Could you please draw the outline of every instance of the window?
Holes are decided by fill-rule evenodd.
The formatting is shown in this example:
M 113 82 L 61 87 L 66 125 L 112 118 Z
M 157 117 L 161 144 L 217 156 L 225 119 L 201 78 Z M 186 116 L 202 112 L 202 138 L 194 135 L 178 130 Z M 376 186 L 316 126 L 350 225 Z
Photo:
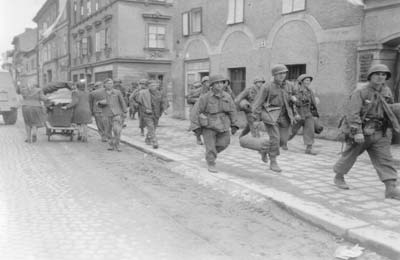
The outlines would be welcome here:
M 84 5 L 83 0 L 81 0 L 80 3 L 80 16 L 83 17 L 84 15 Z
M 296 64 L 292 65 L 287 65 L 285 66 L 289 69 L 288 70 L 287 80 L 291 81 L 295 81 L 301 74 L 305 74 L 306 72 L 306 64 Z
M 106 49 L 111 48 L 111 33 L 109 28 L 105 28 L 104 33 L 104 48 Z
M 150 24 L 149 26 L 148 24 L 148 48 L 166 48 L 165 35 L 166 37 L 166 27 L 163 25 Z
M 244 14 L 244 0 L 229 0 L 229 4 L 228 17 L 227 24 L 232 24 L 239 23 L 243 22 Z
M 82 39 L 81 48 L 82 48 L 81 52 L 82 56 L 87 56 L 88 54 L 88 42 L 87 37 L 86 37 Z
M 282 0 L 282 13 L 285 14 L 298 11 L 305 10 L 305 0 Z
M 86 3 L 87 15 L 90 15 L 91 13 L 91 2 L 92 1 L 88 0 L 87 1 Z
M 197 8 L 192 10 L 190 15 L 191 17 L 191 33 L 200 33 L 202 30 L 202 10 L 201 8 Z
M 77 0 L 74 0 L 73 5 L 73 22 L 76 23 L 77 21 Z
M 183 36 L 188 36 L 189 34 L 189 14 L 190 13 L 186 12 L 182 14 L 182 32 Z

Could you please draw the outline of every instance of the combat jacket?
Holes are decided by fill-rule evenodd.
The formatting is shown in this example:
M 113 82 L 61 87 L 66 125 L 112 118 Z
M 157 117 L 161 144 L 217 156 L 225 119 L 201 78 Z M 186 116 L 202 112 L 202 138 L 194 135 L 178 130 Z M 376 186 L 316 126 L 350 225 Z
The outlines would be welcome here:
M 295 103 L 297 112 L 301 117 L 303 119 L 314 116 L 318 117 L 315 98 L 314 94 L 312 90 L 308 88 L 303 86 L 299 86 L 299 87 L 295 92 L 295 96 L 297 100 Z
M 255 100 L 257 95 L 260 91 L 261 87 L 256 87 L 258 86 L 254 85 L 253 86 L 246 88 L 235 98 L 235 102 L 238 106 L 243 99 L 247 100 L 250 104 L 253 104 Z
M 274 81 L 272 81 L 261 87 L 260 91 L 257 96 L 253 104 L 252 108 L 253 116 L 257 121 L 261 120 L 261 110 L 270 107 L 277 107 L 281 108 L 281 115 L 287 115 L 292 122 L 294 119 L 294 113 L 293 109 L 290 105 L 291 102 L 290 99 L 294 94 L 294 87 L 292 83 L 285 81 L 281 84 Z
M 161 117 L 162 113 L 168 108 L 167 101 L 167 100 L 159 90 L 153 91 L 155 92 L 150 91 L 150 89 L 144 89 L 139 92 L 138 99 L 139 106 L 141 107 L 141 111 L 143 111 L 146 115 L 151 116 L 152 116 L 157 119 Z
M 207 94 L 201 95 L 199 100 L 193 108 L 190 115 L 191 123 L 191 131 L 202 127 L 214 130 L 218 132 L 224 132 L 229 131 L 230 127 L 233 126 L 237 127 L 237 117 L 235 105 L 230 95 L 224 91 L 220 94 L 216 94 L 212 91 L 209 91 Z M 207 120 L 207 125 L 202 125 L 200 122 L 200 116 L 205 116 Z
M 390 109 L 387 104 L 393 103 L 393 97 L 390 89 L 387 85 L 374 86 L 370 84 L 360 87 L 356 88 L 350 97 L 349 110 L 348 108 L 347 119 L 348 123 L 351 128 L 356 129 L 357 133 L 363 133 L 363 125 L 367 121 L 372 120 L 377 121 L 381 121 L 388 120 L 388 127 L 394 127 L 397 132 L 399 124 L 393 113 Z
M 106 90 L 106 98 L 107 104 L 108 105 L 103 108 L 103 114 L 106 116 L 111 117 L 115 116 L 122 115 L 127 112 L 127 106 L 121 92 L 119 90 L 113 89 L 108 93 Z

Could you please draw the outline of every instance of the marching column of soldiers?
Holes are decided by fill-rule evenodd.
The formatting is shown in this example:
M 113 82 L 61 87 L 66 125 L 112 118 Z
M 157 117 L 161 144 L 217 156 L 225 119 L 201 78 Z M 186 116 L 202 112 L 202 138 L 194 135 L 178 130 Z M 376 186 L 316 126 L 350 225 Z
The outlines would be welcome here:
M 317 152 L 313 148 L 315 135 L 320 133 L 323 128 L 319 123 L 318 100 L 310 86 L 313 81 L 313 76 L 306 74 L 299 75 L 296 85 L 287 80 L 288 68 L 284 65 L 278 64 L 271 67 L 272 80 L 267 81 L 262 77 L 255 77 L 253 85 L 245 89 L 235 97 L 230 85 L 230 81 L 221 75 L 204 76 L 200 82 L 195 82 L 186 99 L 190 107 L 190 130 L 194 132 L 197 144 L 204 145 L 208 172 L 217 173 L 217 156 L 229 146 L 232 136 L 239 130 L 238 111 L 243 111 L 247 122 L 239 137 L 240 145 L 245 148 L 256 150 L 264 163 L 269 163 L 269 170 L 278 173 L 282 171 L 278 163 L 280 149 L 288 150 L 288 141 L 294 137 L 299 129 L 303 127 L 303 140 L 305 147 L 304 154 L 316 156 Z M 397 174 L 390 148 L 393 130 L 400 133 L 400 103 L 394 104 L 394 98 L 386 82 L 392 76 L 388 67 L 380 63 L 371 67 L 368 72 L 368 83 L 356 88 L 349 97 L 348 108 L 339 125 L 340 135 L 345 146 L 333 168 L 334 174 L 333 182 L 339 189 L 350 189 L 344 178 L 360 155 L 366 150 L 380 179 L 385 184 L 385 198 L 400 200 L 400 191 L 397 186 Z M 63 107 L 63 109 L 77 108 L 74 122 L 81 126 L 81 141 L 87 142 L 86 124 L 91 122 L 90 114 L 94 117 L 102 142 L 108 142 L 108 150 L 120 152 L 120 140 L 128 110 L 132 119 L 138 114 L 139 127 L 145 143 L 157 149 L 159 145 L 156 131 L 160 117 L 165 113 L 169 106 L 166 94 L 158 80 L 141 79 L 126 92 L 121 81 L 108 78 L 101 82 L 97 82 L 90 94 L 84 93 L 83 85 L 79 83 L 72 103 Z M 22 110 L 27 133 L 26 143 L 36 142 L 36 128 L 44 126 L 45 116 L 42 111 L 40 102 L 46 99 L 40 89 L 32 87 L 17 89 L 23 95 Z
M 299 129 L 303 127 L 303 139 L 306 154 L 314 156 L 318 154 L 313 148 L 315 134 L 319 134 L 323 129 L 319 122 L 319 114 L 317 108 L 318 100 L 310 87 L 313 77 L 307 74 L 303 74 L 298 77 L 296 85 L 286 80 L 288 70 L 286 66 L 282 64 L 273 65 L 271 70 L 272 80 L 268 83 L 261 76 L 254 79 L 254 85 L 245 89 L 235 98 L 228 80 L 220 75 L 213 75 L 209 77 L 209 91 L 199 91 L 200 83 L 195 83 L 195 88 L 187 97 L 191 105 L 190 118 L 191 124 L 190 129 L 194 132 L 198 144 L 202 144 L 201 135 L 205 145 L 205 157 L 209 171 L 214 173 L 218 172 L 216 165 L 217 155 L 227 148 L 230 142 L 230 134 L 234 135 L 238 129 L 237 109 L 244 112 L 247 123 L 239 138 L 243 137 L 249 134 L 253 137 L 253 141 L 260 137 L 260 131 L 265 131 L 269 137 L 269 150 L 258 149 L 262 161 L 267 162 L 269 156 L 270 170 L 277 172 L 281 172 L 277 159 L 280 154 L 280 149 L 288 150 L 288 141 L 294 137 Z M 350 189 L 343 177 L 350 171 L 358 156 L 367 151 L 380 179 L 385 184 L 385 198 L 400 200 L 400 191 L 397 185 L 397 175 L 390 149 L 393 130 L 400 133 L 400 125 L 397 118 L 400 117 L 399 108 L 396 115 L 391 106 L 393 102 L 393 96 L 386 82 L 391 76 L 388 67 L 382 64 L 371 66 L 368 72 L 368 83 L 361 87 L 357 87 L 350 96 L 349 108 L 343 117 L 340 124 L 340 133 L 346 146 L 339 159 L 333 167 L 335 174 L 333 181 L 336 186 L 341 189 Z

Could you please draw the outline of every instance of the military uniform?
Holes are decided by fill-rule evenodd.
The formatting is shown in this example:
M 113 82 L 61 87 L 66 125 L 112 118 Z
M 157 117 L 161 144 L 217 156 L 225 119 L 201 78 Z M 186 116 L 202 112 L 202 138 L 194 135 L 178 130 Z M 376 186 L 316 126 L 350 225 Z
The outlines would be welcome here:
M 319 117 L 317 110 L 315 97 L 313 91 L 307 87 L 302 84 L 304 79 L 308 78 L 312 81 L 312 77 L 305 74 L 300 75 L 298 79 L 299 85 L 295 92 L 296 101 L 294 103 L 296 107 L 296 111 L 300 118 L 292 127 L 292 133 L 289 139 L 293 138 L 301 127 L 303 127 L 303 143 L 307 146 L 306 153 L 315 155 L 317 153 L 313 151 L 312 146 L 314 143 L 315 128 L 315 124 L 314 117 Z
M 257 133 L 255 133 L 254 124 L 254 118 L 252 114 L 251 107 L 251 106 L 254 102 L 256 97 L 260 91 L 261 87 L 256 85 L 257 82 L 261 82 L 263 85 L 266 81 L 262 78 L 256 78 L 254 81 L 254 85 L 245 89 L 235 98 L 235 102 L 236 106 L 240 108 L 240 110 L 244 111 L 247 120 L 247 124 L 243 131 L 242 130 L 241 136 L 243 136 L 250 132 L 254 135 Z M 241 102 L 243 105 L 243 100 L 248 101 L 244 103 L 246 106 L 249 105 L 249 107 L 242 107 Z
M 107 142 L 108 139 L 111 134 L 112 133 L 108 132 L 110 129 L 108 126 L 108 121 L 106 116 L 104 115 L 102 107 L 99 106 L 98 102 L 106 99 L 106 92 L 104 88 L 105 87 L 100 87 L 89 93 L 89 103 L 91 111 L 94 116 L 98 131 L 100 135 L 103 142 Z M 100 86 L 100 83 L 96 85 Z
M 349 188 L 344 180 L 344 175 L 347 174 L 354 164 L 358 156 L 366 150 L 381 181 L 385 183 L 386 188 L 385 195 L 386 198 L 392 198 L 400 200 L 400 191 L 396 188 L 397 172 L 394 166 L 393 158 L 391 154 L 390 147 L 392 136 L 392 128 L 399 132 L 400 128 L 399 123 L 390 108 L 388 104 L 393 103 L 393 97 L 390 88 L 384 84 L 379 84 L 379 78 L 386 73 L 386 80 L 391 76 L 390 72 L 385 65 L 379 64 L 371 67 L 368 76 L 369 83 L 365 86 L 357 88 L 352 94 L 350 98 L 349 108 L 346 117 L 346 124 L 350 129 L 351 138 L 347 138 L 346 148 L 339 159 L 334 166 L 333 169 L 336 174 L 333 182 L 340 188 L 345 189 Z M 371 77 L 374 77 L 375 82 L 371 83 Z
M 147 129 L 147 133 L 145 141 L 147 145 L 153 144 L 153 148 L 158 148 L 158 143 L 156 135 L 156 128 L 158 124 L 159 119 L 167 107 L 166 103 L 165 105 L 166 100 L 163 95 L 159 89 L 144 89 L 139 92 L 138 101 L 144 124 Z M 150 82 L 150 86 L 154 84 L 159 84 L 155 82 Z
M 230 95 L 224 91 L 217 93 L 210 91 L 207 94 L 201 95 L 197 106 L 194 107 L 191 114 L 191 130 L 202 133 L 206 149 L 205 156 L 210 171 L 215 172 L 215 161 L 217 157 L 217 154 L 226 149 L 230 143 L 230 134 L 229 130 L 232 128 L 233 134 L 238 129 L 236 111 L 235 105 Z M 224 80 L 222 76 L 217 75 L 217 76 L 210 77 L 211 85 L 218 82 L 222 82 Z

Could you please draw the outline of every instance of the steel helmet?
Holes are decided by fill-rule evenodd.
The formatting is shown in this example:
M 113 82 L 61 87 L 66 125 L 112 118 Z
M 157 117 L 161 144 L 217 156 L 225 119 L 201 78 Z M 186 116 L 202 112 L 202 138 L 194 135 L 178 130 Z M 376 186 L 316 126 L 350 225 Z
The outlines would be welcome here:
M 287 67 L 283 64 L 275 64 L 277 65 L 273 65 L 271 71 L 271 72 L 273 76 L 279 73 L 288 72 L 288 71 Z
M 297 81 L 301 83 L 304 79 L 309 78 L 310 78 L 311 82 L 313 79 L 313 77 L 307 74 L 301 74 L 297 79 Z
M 387 76 L 386 79 L 387 80 L 391 78 L 391 73 L 389 69 L 386 65 L 382 64 L 377 64 L 372 66 L 371 66 L 369 70 L 368 71 L 368 78 L 367 76 L 368 81 L 369 81 L 372 74 L 378 72 L 385 72 Z
M 139 82 L 139 84 L 147 85 L 148 84 L 148 80 L 146 79 L 140 79 Z
M 264 77 L 256 77 L 253 82 L 255 84 L 258 82 L 262 82 L 264 85 L 265 81 Z
M 222 82 L 226 81 L 226 78 L 221 75 L 217 74 L 219 75 L 214 75 L 210 76 L 210 85 L 214 85 L 213 84 L 218 82 Z

